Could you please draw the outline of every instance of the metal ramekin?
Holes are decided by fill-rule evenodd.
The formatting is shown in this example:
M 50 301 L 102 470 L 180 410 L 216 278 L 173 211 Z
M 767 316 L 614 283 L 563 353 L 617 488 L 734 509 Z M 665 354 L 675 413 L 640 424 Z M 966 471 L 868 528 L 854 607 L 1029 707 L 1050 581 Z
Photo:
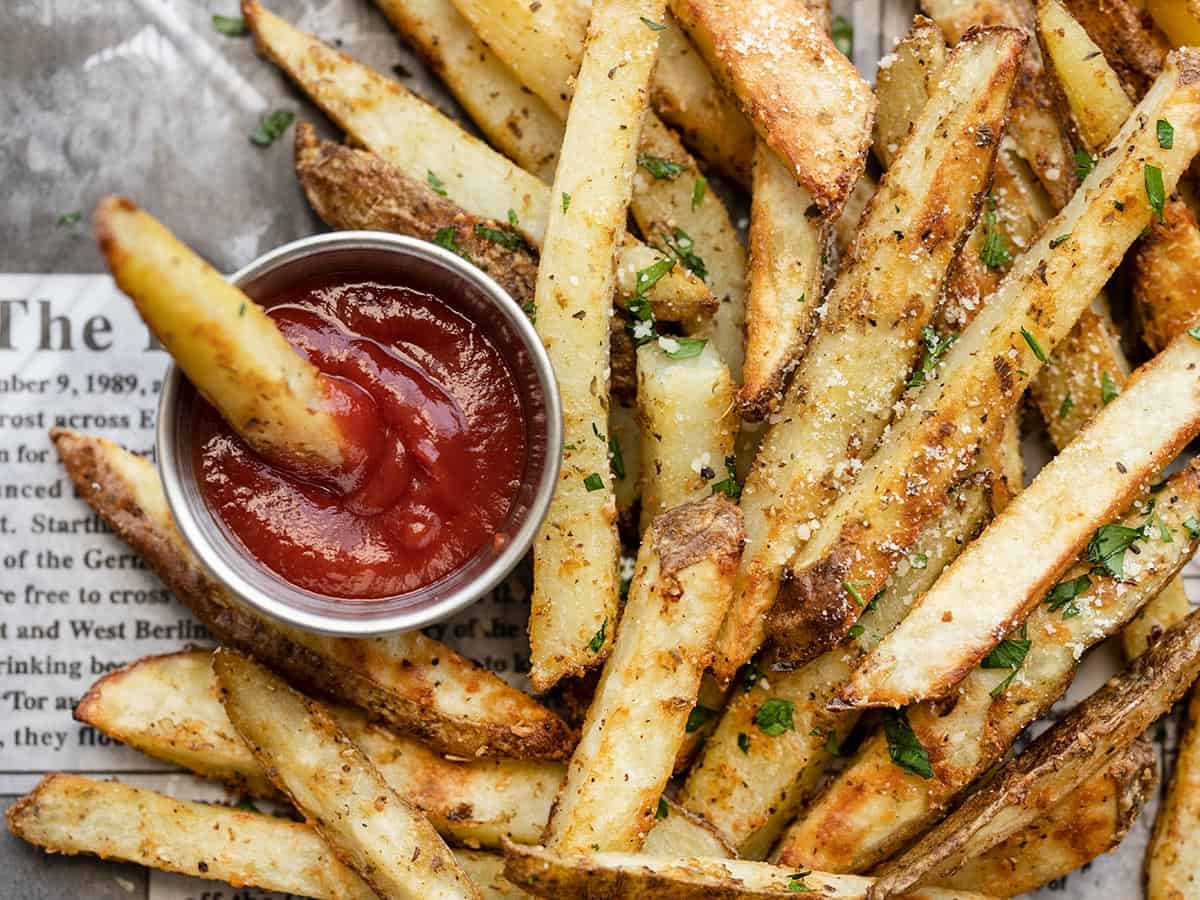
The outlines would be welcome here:
M 158 411 L 157 452 L 167 500 L 185 540 L 213 576 L 246 604 L 274 619 L 313 631 L 344 636 L 364 636 L 419 628 L 454 614 L 497 586 L 525 555 L 546 512 L 556 483 L 561 458 L 562 414 L 552 365 L 534 329 L 516 302 L 489 276 L 449 251 L 419 240 L 377 232 L 354 231 L 320 235 L 295 241 L 265 254 L 232 276 L 231 280 L 253 298 L 269 301 L 291 286 L 342 273 L 348 279 L 397 284 L 432 293 L 483 328 L 507 362 L 517 382 L 526 422 L 526 459 L 521 487 L 499 535 L 462 567 L 434 583 L 411 593 L 373 600 L 343 600 L 309 592 L 286 581 L 257 562 L 204 504 L 194 473 L 190 410 L 199 397 L 180 369 L 172 364 L 165 378 Z

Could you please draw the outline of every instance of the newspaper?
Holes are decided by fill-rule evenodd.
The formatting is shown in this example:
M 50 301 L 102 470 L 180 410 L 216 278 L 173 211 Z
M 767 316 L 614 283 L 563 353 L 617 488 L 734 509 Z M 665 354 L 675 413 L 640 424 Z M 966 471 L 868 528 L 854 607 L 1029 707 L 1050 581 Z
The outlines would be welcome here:
M 0 66 L 0 105 L 9 127 L 0 136 L 0 179 L 8 195 L 0 216 L 0 562 L 0 802 L 6 806 L 48 771 L 74 771 L 126 781 L 186 798 L 229 799 L 224 788 L 193 778 L 110 740 L 71 718 L 72 706 L 98 677 L 133 658 L 211 642 L 207 632 L 76 496 L 57 461 L 46 432 L 57 425 L 97 433 L 152 457 L 157 393 L 168 360 L 107 276 L 87 232 L 86 218 L 103 192 L 122 191 L 140 200 L 221 268 L 231 271 L 273 246 L 320 229 L 294 184 L 287 138 L 263 150 L 246 140 L 261 113 L 285 107 L 318 124 L 323 119 L 255 55 L 249 40 L 223 37 L 210 26 L 213 13 L 236 14 L 234 1 L 134 0 L 123 5 L 96 0 L 18 0 L 0 9 L 0 29 L 8 38 Z M 49 858 L 5 834 L 0 839 L 0 898 L 84 897 L 159 900 L 254 900 L 265 893 L 88 859 Z M 452 114 L 457 108 L 366 0 L 332 0 L 311 6 L 298 0 L 275 0 L 272 8 L 382 70 L 390 70 Z M 429 631 L 525 688 L 527 589 L 519 578 L 464 613 Z M 1120 850 L 1040 892 L 1037 896 L 1137 895 L 1141 855 L 1153 809 L 1148 809 Z M 867 74 L 909 22 L 914 4 L 900 0 L 861 0 L 834 5 L 855 27 L 855 60 Z M 1086 694 L 1115 664 L 1100 653 L 1075 691 Z M 1164 756 L 1174 731 L 1166 728 Z

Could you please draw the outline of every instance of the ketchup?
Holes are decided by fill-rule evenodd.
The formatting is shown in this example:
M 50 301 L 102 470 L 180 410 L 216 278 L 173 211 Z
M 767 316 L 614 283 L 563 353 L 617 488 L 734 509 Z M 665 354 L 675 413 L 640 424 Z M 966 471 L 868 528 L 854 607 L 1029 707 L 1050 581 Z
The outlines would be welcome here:
M 432 583 L 459 568 L 496 537 L 516 497 L 525 460 L 525 422 L 513 374 L 481 329 L 435 296 L 395 285 L 332 282 L 278 296 L 268 311 L 289 343 L 328 378 L 341 399 L 335 414 L 359 464 L 333 481 L 271 464 L 251 450 L 206 402 L 197 401 L 194 460 L 201 492 L 208 506 L 256 560 L 287 581 L 316 593 L 355 601 L 403 594 Z

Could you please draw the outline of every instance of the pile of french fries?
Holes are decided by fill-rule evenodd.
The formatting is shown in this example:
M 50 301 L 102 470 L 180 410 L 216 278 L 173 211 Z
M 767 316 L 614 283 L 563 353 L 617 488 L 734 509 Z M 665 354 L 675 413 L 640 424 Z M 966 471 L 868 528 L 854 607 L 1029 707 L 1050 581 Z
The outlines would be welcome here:
M 531 686 L 551 699 L 584 698 L 579 726 L 421 633 L 365 640 L 317 636 L 258 618 L 207 575 L 176 530 L 152 464 L 101 438 L 60 430 L 51 436 L 80 496 L 138 551 L 223 646 L 142 659 L 100 679 L 74 715 L 117 740 L 251 797 L 291 805 L 295 819 L 190 802 L 119 784 L 52 774 L 7 813 L 13 833 L 51 852 L 96 854 L 187 874 L 315 897 L 705 897 L 958 898 L 1015 896 L 1058 878 L 1117 846 L 1158 784 L 1157 757 L 1143 735 L 1200 676 L 1200 613 L 1191 612 L 1179 574 L 1200 545 L 1200 463 L 1168 468 L 1200 430 L 1200 231 L 1190 165 L 1200 147 L 1200 10 L 1195 3 L 1117 0 L 929 0 L 870 87 L 835 43 L 825 0 L 375 0 L 390 22 L 444 80 L 483 136 L 482 141 L 396 82 L 302 32 L 253 0 L 242 11 L 259 47 L 351 140 L 344 146 L 297 127 L 295 172 L 316 213 L 332 227 L 386 230 L 436 242 L 487 270 L 527 310 L 555 366 L 564 413 L 564 458 L 558 488 L 532 551 Z M 97 227 L 116 280 L 200 389 L 260 453 L 298 446 L 314 465 L 337 466 L 340 451 L 320 419 L 297 414 L 310 378 L 262 315 L 244 316 L 245 298 L 129 201 L 105 203 Z M 1200 689 L 1145 861 L 1148 898 L 1200 897 Z M 1118 639 L 1129 666 L 1016 754 L 1013 744 L 1068 691 L 1085 651 Z M 1020 401 L 1028 396 L 1057 455 L 1025 487 Z M 709 176 L 750 191 L 749 254 Z M 1132 288 L 1131 328 L 1123 343 L 1109 307 L 1109 282 L 1120 266 Z

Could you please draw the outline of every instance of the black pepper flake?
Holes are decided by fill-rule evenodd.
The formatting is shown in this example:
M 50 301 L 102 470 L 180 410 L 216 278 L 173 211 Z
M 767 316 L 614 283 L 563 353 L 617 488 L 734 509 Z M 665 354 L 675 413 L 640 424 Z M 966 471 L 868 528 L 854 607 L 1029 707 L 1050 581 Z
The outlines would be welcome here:
M 1116 465 L 1117 471 L 1122 474 L 1126 474 L 1127 470 L 1126 466 L 1121 462 L 1117 460 Z
M 1048 285 L 1047 276 L 1046 277 L 1047 264 L 1045 260 L 1042 260 L 1039 264 L 1036 271 L 1039 278 L 1044 285 Z
M 200 861 L 198 864 L 198 871 L 202 873 L 206 873 L 210 870 L 208 864 L 204 861 Z
M 709 466 L 702 466 L 699 473 L 702 479 L 706 480 L 712 480 L 715 476 L 715 471 Z

